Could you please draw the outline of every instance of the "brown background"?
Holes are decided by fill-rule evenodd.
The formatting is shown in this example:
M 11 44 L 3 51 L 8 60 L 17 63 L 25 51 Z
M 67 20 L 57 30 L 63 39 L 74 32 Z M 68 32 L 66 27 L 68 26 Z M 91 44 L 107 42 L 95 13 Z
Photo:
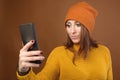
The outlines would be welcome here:
M 21 44 L 21 40 L 19 32 L 19 25 L 22 23 L 33 22 L 36 26 L 36 30 L 39 41 L 40 47 L 44 52 L 45 56 L 47 57 L 49 53 L 53 48 L 62 44 L 65 40 L 66 36 L 64 26 L 64 20 L 67 9 L 73 4 L 77 2 L 83 0 L 0 0 L 0 80 L 16 80 L 16 76 L 15 74 L 17 62 L 18 62 L 19 50 L 22 46 Z M 120 80 L 120 54 L 119 45 L 120 47 L 120 8 L 120 4 L 119 6 L 120 0 L 85 0 L 83 1 L 87 1 L 92 5 L 99 11 L 99 15 L 97 18 L 93 36 L 97 41 L 108 46 L 110 48 L 111 52 L 112 59 L 113 65 L 114 80 Z

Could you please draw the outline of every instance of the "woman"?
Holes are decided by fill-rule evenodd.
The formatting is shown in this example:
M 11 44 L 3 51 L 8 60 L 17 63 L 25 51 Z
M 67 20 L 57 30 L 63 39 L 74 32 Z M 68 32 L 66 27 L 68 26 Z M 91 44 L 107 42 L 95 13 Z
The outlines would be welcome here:
M 19 60 L 19 65 L 17 73 L 17 76 L 19 80 L 58 80 L 56 79 L 63 80 L 113 80 L 112 73 L 112 67 L 110 53 L 108 48 L 102 45 L 97 43 L 91 38 L 91 34 L 93 30 L 95 22 L 95 19 L 98 13 L 97 12 L 94 8 L 87 3 L 85 2 L 79 2 L 71 7 L 68 11 L 67 15 L 65 19 L 65 27 L 68 37 L 66 44 L 63 46 L 58 47 L 53 50 L 50 54 L 45 65 L 45 66 L 42 71 L 41 71 L 37 74 L 34 73 L 31 67 L 37 67 L 41 64 L 37 64 L 31 63 L 28 61 L 40 60 L 44 60 L 44 57 L 40 55 L 43 52 L 41 51 L 26 51 L 34 44 L 34 40 L 32 40 L 25 45 L 20 51 Z M 39 55 L 37 56 L 32 56 L 34 55 Z

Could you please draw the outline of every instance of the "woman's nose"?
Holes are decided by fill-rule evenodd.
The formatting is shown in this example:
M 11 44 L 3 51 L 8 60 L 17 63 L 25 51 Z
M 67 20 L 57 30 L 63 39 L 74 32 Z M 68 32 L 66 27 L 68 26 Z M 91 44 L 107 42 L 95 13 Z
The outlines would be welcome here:
M 72 26 L 71 31 L 72 34 L 76 33 L 76 31 L 75 27 L 73 27 Z

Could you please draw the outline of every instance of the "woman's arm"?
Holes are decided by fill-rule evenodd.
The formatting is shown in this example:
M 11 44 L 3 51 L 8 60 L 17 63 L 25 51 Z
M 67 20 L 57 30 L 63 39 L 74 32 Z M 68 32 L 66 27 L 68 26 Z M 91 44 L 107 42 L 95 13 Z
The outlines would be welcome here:
M 41 71 L 36 75 L 31 68 L 29 72 L 28 73 L 28 74 L 22 76 L 18 74 L 18 73 L 17 71 L 17 76 L 19 80 L 56 80 L 57 77 L 58 79 L 59 73 L 59 66 L 58 57 L 57 52 L 58 54 L 57 50 L 53 50 L 50 54 L 44 67 L 42 70 L 43 71 Z M 23 60 L 25 59 L 22 57 L 20 57 L 19 62 L 19 66 L 21 66 L 20 70 L 24 69 L 24 67 L 27 68 L 33 67 L 37 67 L 38 66 L 34 64 L 32 63 L 33 64 L 29 63 L 25 64 L 27 65 L 23 65 L 23 62 L 27 62 Z M 34 54 L 39 54 L 37 52 Z M 19 54 L 22 54 L 24 52 L 21 53 Z M 24 55 L 26 53 L 25 51 Z M 28 60 L 31 61 L 31 59 Z M 24 47 L 23 50 L 24 51 Z M 33 54 L 32 52 L 31 54 Z M 34 60 L 36 60 L 35 58 Z M 24 59 L 21 59 L 22 58 Z
M 113 76 L 112 65 L 112 61 L 110 51 L 107 47 L 106 50 L 106 56 L 105 54 L 106 58 L 105 56 L 108 68 L 107 76 L 107 80 L 113 80 Z
M 42 60 L 41 61 L 44 60 L 44 56 L 41 55 L 42 51 L 39 50 L 36 50 L 36 51 L 28 51 L 29 48 L 34 44 L 35 41 L 34 40 L 29 41 L 20 51 L 20 54 L 19 54 L 19 63 L 18 63 L 17 75 L 19 77 L 21 76 L 21 79 L 20 80 L 24 80 L 24 79 L 22 79 L 23 76 L 25 78 L 26 77 L 26 79 L 25 80 L 27 80 L 27 78 L 30 80 L 33 80 L 33 79 L 30 79 L 30 77 L 26 77 L 26 76 L 28 76 L 28 75 L 34 75 L 34 73 L 32 72 L 32 70 L 30 69 L 31 67 L 39 67 L 40 66 L 40 64 L 30 63 L 30 61 Z M 34 56 L 34 55 L 37 55 L 37 56 Z

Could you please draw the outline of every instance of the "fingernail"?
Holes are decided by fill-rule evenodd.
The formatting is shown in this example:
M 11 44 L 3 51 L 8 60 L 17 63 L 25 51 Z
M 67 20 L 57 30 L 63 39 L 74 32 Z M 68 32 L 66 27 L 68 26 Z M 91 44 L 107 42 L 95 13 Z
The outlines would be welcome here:
M 43 54 L 43 52 L 39 53 L 42 54 Z
M 34 40 L 31 40 L 32 43 L 34 43 Z

